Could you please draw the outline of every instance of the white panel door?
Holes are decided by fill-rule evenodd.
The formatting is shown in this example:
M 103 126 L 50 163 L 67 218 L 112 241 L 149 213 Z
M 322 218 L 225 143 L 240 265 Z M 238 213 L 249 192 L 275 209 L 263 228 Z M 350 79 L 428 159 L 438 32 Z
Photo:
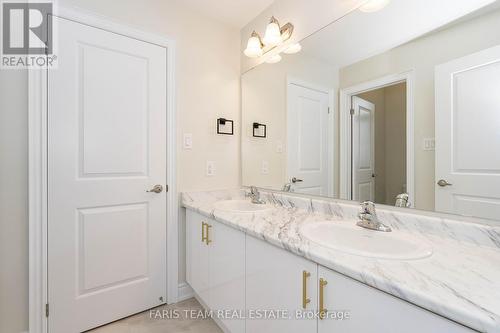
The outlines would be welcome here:
M 328 130 L 329 110 L 328 111 L 329 99 L 328 93 L 319 91 L 294 84 L 288 84 L 287 128 L 288 136 L 288 143 L 287 148 L 288 158 L 287 173 L 289 182 L 294 177 L 299 180 L 293 186 L 293 190 L 297 192 L 318 195 L 329 195 L 334 185 L 330 184 L 332 177 L 329 173 Z
M 500 215 L 500 45 L 438 66 L 436 68 L 436 163 L 435 188 L 436 210 L 450 213 L 494 219 L 498 220 Z
M 352 117 L 352 200 L 363 201 L 367 200 L 374 201 L 375 197 L 375 113 L 375 105 L 354 95 L 352 102 L 354 113 Z
M 145 192 L 157 184 L 166 186 L 166 50 L 161 47 L 64 19 L 54 18 L 57 34 L 59 67 L 48 72 L 48 298 L 50 305 L 49 329 L 51 333 L 80 332 L 164 303 L 166 298 L 166 193 Z
M 249 314 L 254 312 L 254 317 L 246 320 L 246 333 L 275 333 L 279 332 L 296 333 L 316 332 L 317 326 L 317 321 L 314 315 L 317 309 L 317 265 L 310 261 L 292 254 L 285 250 L 278 248 L 263 241 L 250 236 L 246 236 L 246 307 Z M 256 319 L 256 313 L 265 310 L 272 311 L 273 314 L 282 313 L 286 310 L 287 315 L 277 319 L 271 317 Z M 296 311 L 313 315 L 312 319 L 300 319 L 305 316 L 296 316 Z M 303 304 L 303 297 L 309 299 L 309 303 Z M 305 271 L 308 275 L 304 276 Z

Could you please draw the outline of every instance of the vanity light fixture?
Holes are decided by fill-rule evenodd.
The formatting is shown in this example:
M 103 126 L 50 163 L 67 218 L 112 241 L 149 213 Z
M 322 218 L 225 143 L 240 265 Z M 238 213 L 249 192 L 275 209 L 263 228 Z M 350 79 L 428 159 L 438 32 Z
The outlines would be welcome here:
M 245 50 L 244 49 L 244 54 L 248 57 L 253 58 L 260 57 L 263 53 L 263 44 L 259 35 L 254 31 L 253 31 L 247 43 L 247 46 Z
M 243 53 L 250 58 L 255 58 L 259 57 L 263 54 L 275 47 L 280 45 L 289 39 L 292 35 L 294 28 L 293 24 L 287 23 L 281 27 L 277 19 L 273 16 L 270 20 L 268 24 L 263 38 L 255 31 L 253 31 L 247 43 L 247 46 Z
M 368 13 L 375 12 L 380 10 L 387 6 L 390 2 L 390 0 L 370 0 L 365 3 L 359 7 L 359 10 L 363 12 Z
M 272 56 L 264 62 L 271 64 L 272 64 L 280 62 L 282 59 L 281 55 L 279 54 L 277 54 Z
M 273 16 L 268 24 L 266 28 L 265 34 L 263 40 L 263 41 L 266 46 L 270 46 L 270 47 L 278 45 L 283 42 L 283 40 L 281 36 L 281 33 L 279 23 L 275 17 Z
M 286 54 L 293 54 L 297 53 L 301 51 L 302 47 L 300 43 L 293 43 L 295 44 L 291 44 L 288 48 L 283 51 Z

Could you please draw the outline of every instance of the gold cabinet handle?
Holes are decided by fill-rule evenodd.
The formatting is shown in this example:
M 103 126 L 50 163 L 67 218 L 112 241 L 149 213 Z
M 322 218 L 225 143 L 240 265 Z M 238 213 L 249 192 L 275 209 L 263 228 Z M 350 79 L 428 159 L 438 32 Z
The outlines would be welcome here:
M 311 302 L 310 298 L 307 297 L 307 278 L 310 277 L 311 274 L 308 272 L 304 270 L 302 273 L 302 306 L 305 310 L 307 306 L 307 304 Z
M 202 233 L 201 241 L 204 242 L 206 241 L 205 228 L 207 225 L 207 223 L 203 222 L 202 221 L 202 226 L 201 235 Z
M 206 235 L 205 237 L 206 245 L 209 245 L 212 241 L 211 239 L 210 241 L 209 232 L 210 228 L 212 228 L 212 226 L 207 223 L 205 224 L 206 226 Z
M 326 312 L 327 311 L 324 306 L 324 288 L 327 284 L 328 283 L 325 279 L 321 278 L 320 277 L 319 286 L 319 317 L 321 320 L 325 318 Z

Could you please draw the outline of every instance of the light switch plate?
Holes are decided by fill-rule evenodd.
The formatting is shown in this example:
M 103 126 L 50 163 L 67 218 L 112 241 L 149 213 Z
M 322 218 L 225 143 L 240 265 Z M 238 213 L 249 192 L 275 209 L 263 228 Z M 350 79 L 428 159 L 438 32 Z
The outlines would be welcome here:
M 192 138 L 193 140 L 192 134 L 190 133 L 185 133 L 183 136 L 183 148 L 186 149 L 192 149 L 193 143 Z
M 423 141 L 423 150 L 426 151 L 434 151 L 435 149 L 435 138 L 424 138 Z
M 206 176 L 208 176 L 210 177 L 215 175 L 216 173 L 216 166 L 215 161 L 207 161 L 206 164 Z
M 279 153 L 283 153 L 283 143 L 280 141 L 278 141 L 276 147 L 276 152 Z
M 268 161 L 262 161 L 261 168 L 261 174 L 269 174 L 269 165 Z

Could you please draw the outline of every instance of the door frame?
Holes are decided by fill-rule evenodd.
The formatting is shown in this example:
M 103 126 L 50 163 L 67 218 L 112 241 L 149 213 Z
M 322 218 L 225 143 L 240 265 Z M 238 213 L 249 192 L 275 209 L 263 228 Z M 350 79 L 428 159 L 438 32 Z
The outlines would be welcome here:
M 328 95 L 328 106 L 329 110 L 328 117 L 328 132 L 327 147 L 328 155 L 327 159 L 328 167 L 328 197 L 336 196 L 334 182 L 335 179 L 334 174 L 335 170 L 334 161 L 335 133 L 335 128 L 334 124 L 335 118 L 335 110 L 334 106 L 335 98 L 334 88 L 329 88 L 316 84 L 308 82 L 292 76 L 287 76 L 286 83 L 286 121 L 287 125 L 286 128 L 289 128 L 288 124 L 289 120 L 288 113 L 289 115 L 289 107 L 288 103 L 290 94 L 289 93 L 289 85 L 292 84 L 308 89 L 314 90 Z M 287 129 L 286 139 L 287 146 L 286 153 L 286 170 L 284 183 L 289 183 L 289 172 L 288 168 L 289 162 L 288 146 L 289 140 L 289 132 Z
M 47 214 L 47 193 L 48 189 L 47 170 L 48 159 L 47 154 L 47 69 L 39 70 L 28 70 L 28 90 L 29 104 L 28 119 L 29 141 L 29 288 L 29 333 L 46 333 L 48 329 L 48 319 L 46 315 L 46 306 L 48 298 Z M 179 199 L 176 183 L 176 112 L 175 95 L 175 41 L 167 37 L 141 31 L 131 27 L 118 23 L 94 13 L 77 11 L 66 7 L 58 7 L 55 16 L 160 46 L 165 48 L 167 52 L 167 149 L 167 166 L 166 175 L 168 190 L 166 198 L 167 218 L 167 287 L 167 303 L 175 303 L 178 298 L 178 225 Z
M 340 89 L 339 107 L 340 119 L 340 162 L 340 198 L 349 200 L 352 194 L 351 181 L 351 148 L 350 144 L 351 139 L 350 116 L 351 103 L 352 97 L 361 93 L 393 85 L 399 83 L 406 82 L 406 166 L 407 192 L 413 207 L 416 207 L 414 172 L 415 172 L 414 161 L 415 148 L 414 141 L 414 69 L 408 71 L 396 74 L 386 76 L 345 88 Z

